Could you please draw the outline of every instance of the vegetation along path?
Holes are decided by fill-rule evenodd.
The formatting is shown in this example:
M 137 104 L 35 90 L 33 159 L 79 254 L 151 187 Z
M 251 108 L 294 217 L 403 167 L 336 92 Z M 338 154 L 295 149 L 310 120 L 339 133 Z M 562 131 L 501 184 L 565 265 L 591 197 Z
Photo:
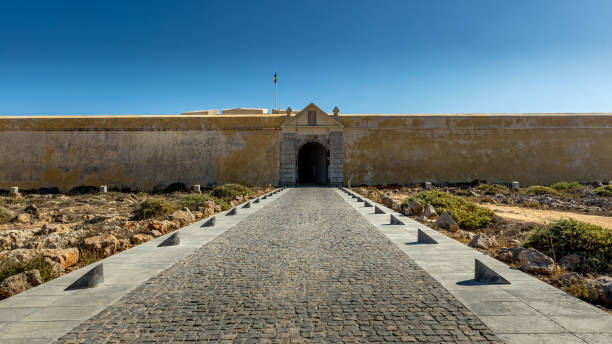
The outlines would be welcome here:
M 500 342 L 489 329 L 473 314 L 359 214 L 332 189 L 318 188 L 293 189 L 190 256 L 149 281 L 61 338 L 60 342 L 80 342 L 85 339 L 89 342 L 149 341 L 157 342 L 182 341 L 247 342 L 251 343 L 284 342 Z

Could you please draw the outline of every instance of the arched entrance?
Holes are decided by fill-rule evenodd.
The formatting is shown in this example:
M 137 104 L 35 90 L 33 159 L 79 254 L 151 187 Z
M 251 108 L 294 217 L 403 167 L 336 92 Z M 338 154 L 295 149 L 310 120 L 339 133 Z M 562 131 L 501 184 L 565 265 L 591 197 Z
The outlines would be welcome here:
M 315 142 L 310 142 L 303 145 L 300 149 L 298 155 L 298 184 L 307 184 L 328 185 L 328 180 L 327 174 L 328 169 L 327 156 L 327 151 L 323 145 Z

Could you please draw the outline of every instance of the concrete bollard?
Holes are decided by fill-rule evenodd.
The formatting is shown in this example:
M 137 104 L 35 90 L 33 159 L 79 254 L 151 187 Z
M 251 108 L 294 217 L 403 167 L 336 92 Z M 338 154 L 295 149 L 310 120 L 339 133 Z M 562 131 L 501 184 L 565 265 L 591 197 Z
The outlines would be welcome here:
M 424 184 L 424 188 L 427 189 L 431 189 L 432 187 L 432 183 L 430 181 L 426 181 Z
M 518 181 L 513 181 L 511 185 L 511 189 L 514 191 L 519 191 L 520 186 Z
M 369 202 L 365 201 L 364 202 L 364 207 L 372 207 L 372 206 Z
M 197 193 L 200 193 L 201 191 L 201 185 L 196 185 L 198 184 L 194 185 L 193 186 L 193 191 Z
M 167 238 L 161 243 L 157 246 L 160 247 L 175 246 L 180 244 L 180 241 L 179 232 L 177 231 Z
M 438 242 L 425 233 L 420 229 L 418 229 L 417 236 L 417 241 L 418 243 L 429 244 L 438 244 Z
M 390 214 L 390 225 L 404 225 L 404 223 L 392 214 Z
M 104 283 L 103 263 L 100 263 L 66 288 L 65 287 L 65 291 L 90 288 L 96 287 Z
M 253 203 L 258 204 L 256 203 L 260 203 L 260 198 L 258 198 L 254 200 Z
M 201 227 L 213 227 L 216 223 L 216 217 L 213 217 L 211 218 L 203 224 L 202 223 Z
M 475 259 L 475 275 L 474 279 L 479 282 L 483 283 L 498 284 L 510 284 L 510 282 L 488 267 L 481 262 L 477 259 Z
M 249 208 L 251 207 L 251 203 L 250 201 L 248 202 L 242 206 L 243 210 L 245 208 Z
M 107 193 L 108 191 L 108 189 L 106 185 L 101 185 L 103 186 L 99 186 L 99 192 L 102 193 Z
M 238 214 L 237 213 L 237 208 L 235 207 L 231 209 L 226 215 L 226 216 L 230 216 Z
M 19 188 L 16 186 L 12 187 L 10 187 L 9 190 L 10 195 L 18 195 L 19 193 Z
M 374 214 L 385 214 L 385 212 L 381 209 L 379 207 L 375 206 L 374 208 L 375 208 L 374 210 Z

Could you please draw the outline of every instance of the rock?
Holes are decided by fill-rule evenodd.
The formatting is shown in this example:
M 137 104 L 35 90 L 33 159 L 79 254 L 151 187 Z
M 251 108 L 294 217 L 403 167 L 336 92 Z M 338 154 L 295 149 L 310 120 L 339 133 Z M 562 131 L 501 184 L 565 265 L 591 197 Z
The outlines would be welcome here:
M 185 226 L 195 221 L 195 217 L 188 208 L 184 207 L 183 209 L 179 210 L 176 211 L 168 216 L 168 220 L 172 221 L 176 221 L 179 222 L 180 226 Z
M 525 248 L 517 246 L 513 247 L 507 248 L 500 248 L 498 252 L 497 258 L 503 261 L 508 262 L 514 262 L 518 261 L 519 257 L 519 253 L 524 250 L 525 250 Z
M 20 248 L 26 245 L 27 241 L 34 236 L 34 232 L 31 230 L 10 230 L 6 231 L 0 232 L 0 249 L 13 249 Z
M 415 201 L 411 201 L 408 206 L 407 213 L 407 215 L 411 216 L 415 216 L 418 217 L 423 215 L 424 213 L 424 206 L 419 202 Z
M 81 243 L 79 248 L 82 250 L 91 251 L 104 256 L 109 256 L 117 250 L 119 242 L 115 236 L 111 234 L 104 234 L 96 236 L 87 238 Z
M 576 254 L 571 254 L 563 257 L 559 260 L 559 264 L 569 271 L 576 271 L 580 264 L 582 259 L 580 255 Z
M 45 257 L 44 260 L 45 264 L 46 264 L 51 267 L 50 277 L 52 278 L 56 278 L 60 276 L 61 276 L 64 271 L 64 270 L 61 263 L 55 261 L 48 257 Z
M 39 215 L 39 211 L 38 207 L 34 204 L 30 204 L 23 210 L 27 213 L 32 215 L 37 216 Z
M 147 228 L 151 230 L 156 230 L 161 231 L 162 227 L 163 227 L 164 223 L 160 221 L 153 221 L 149 223 L 148 222 Z
M 439 216 L 438 215 L 435 209 L 431 204 L 427 204 L 425 207 L 424 212 L 424 216 L 429 219 L 435 219 Z
M 586 285 L 589 290 L 589 297 L 592 301 L 608 305 L 612 305 L 612 277 L 603 276 L 591 281 Z
M 221 212 L 222 211 L 222 207 L 219 205 L 215 205 L 214 210 L 215 213 Z
M 62 225 L 56 224 L 51 224 L 47 223 L 43 225 L 41 229 L 36 232 L 35 231 L 35 235 L 44 235 L 58 232 L 62 233 L 66 233 L 70 231 L 71 230 L 67 227 Z
M 45 251 L 44 256 L 49 258 L 54 261 L 61 264 L 63 269 L 65 269 L 78 263 L 80 255 L 79 254 L 79 250 L 73 247 L 72 248 L 49 250 Z
M 565 286 L 570 286 L 574 284 L 582 282 L 583 279 L 581 275 L 575 272 L 569 272 L 571 273 L 567 273 L 560 277 L 559 281 Z
M 436 220 L 435 224 L 443 228 L 453 232 L 454 232 L 460 229 L 459 228 L 457 224 L 448 212 L 445 212 L 440 215 L 440 217 Z
M 382 204 L 388 207 L 392 207 L 394 202 L 393 198 L 388 194 L 386 194 L 386 193 L 380 196 Z
M 120 239 L 118 240 L 117 251 L 122 251 L 130 248 L 131 246 L 131 240 L 129 239 Z
M 518 258 L 521 270 L 528 272 L 536 273 L 545 274 L 549 275 L 553 273 L 554 267 L 554 262 L 552 258 L 542 253 L 537 250 L 532 248 L 528 248 L 523 250 L 519 253 Z
M 153 237 L 158 237 L 163 235 L 164 234 L 157 230 L 152 230 L 151 233 L 151 235 L 155 236 Z
M 20 248 L 21 249 L 16 249 L 9 251 L 2 255 L 2 258 L 14 263 L 18 263 L 28 261 L 33 259 L 41 255 L 41 251 L 32 249 Z
M 193 214 L 194 215 L 196 219 L 200 219 L 203 218 L 204 214 L 203 216 L 203 212 L 199 211 L 194 211 Z
M 24 213 L 17 215 L 16 221 L 19 223 L 30 223 L 31 221 L 29 214 L 25 213 Z
M 153 239 L 155 236 L 148 234 L 136 234 L 130 238 L 131 243 L 134 245 L 138 245 Z
M 496 242 L 494 238 L 489 237 L 484 234 L 476 234 L 473 238 L 469 244 L 469 246 L 477 248 L 486 249 L 490 248 L 492 246 L 496 245 Z
M 39 271 L 35 269 L 23 272 L 9 277 L 0 283 L 0 295 L 4 297 L 9 297 L 24 291 L 35 286 L 42 284 L 43 282 L 42 278 Z

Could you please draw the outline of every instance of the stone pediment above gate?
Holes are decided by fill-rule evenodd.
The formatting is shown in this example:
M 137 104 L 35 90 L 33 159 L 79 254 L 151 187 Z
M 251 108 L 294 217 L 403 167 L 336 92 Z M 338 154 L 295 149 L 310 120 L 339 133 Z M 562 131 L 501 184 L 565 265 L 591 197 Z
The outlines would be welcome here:
M 294 115 L 288 115 L 286 121 L 281 126 L 280 128 L 292 130 L 290 129 L 309 128 L 334 129 L 341 130 L 344 126 L 335 118 L 326 113 L 313 103 L 311 103 L 301 111 Z

